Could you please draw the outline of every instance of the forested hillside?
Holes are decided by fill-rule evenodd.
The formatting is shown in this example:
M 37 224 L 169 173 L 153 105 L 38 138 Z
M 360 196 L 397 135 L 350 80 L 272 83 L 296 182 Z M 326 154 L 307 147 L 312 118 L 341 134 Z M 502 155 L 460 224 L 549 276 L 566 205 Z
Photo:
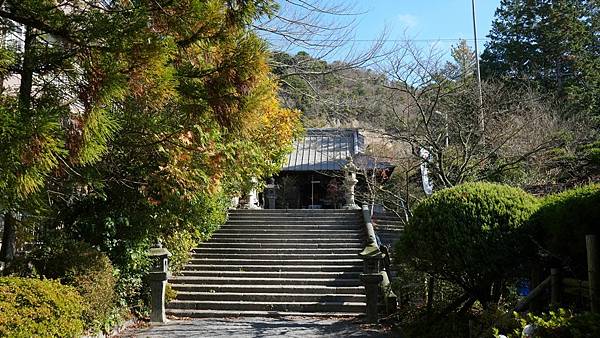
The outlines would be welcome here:
M 483 107 L 478 106 L 474 53 L 464 40 L 451 48 L 449 62 L 438 53 L 426 58 L 424 51 L 411 44 L 402 47 L 413 52 L 391 56 L 367 69 L 340 62 L 329 62 L 315 59 L 303 51 L 294 55 L 276 53 L 273 57 L 274 71 L 279 77 L 281 85 L 279 94 L 285 106 L 302 110 L 304 123 L 308 126 L 355 126 L 385 136 L 379 143 L 386 143 L 387 147 L 372 147 L 371 151 L 387 158 L 391 157 L 412 176 L 419 160 L 418 148 L 425 146 L 432 149 L 434 176 L 437 187 L 450 186 L 465 181 L 483 179 L 518 184 L 536 191 L 559 189 L 563 185 L 574 184 L 598 173 L 597 149 L 598 127 L 598 114 L 590 107 L 575 109 L 561 89 L 544 87 L 536 81 L 518 82 L 511 78 L 486 71 L 483 80 Z M 484 55 L 489 55 L 496 44 L 493 38 Z M 405 156 L 407 149 L 413 156 Z

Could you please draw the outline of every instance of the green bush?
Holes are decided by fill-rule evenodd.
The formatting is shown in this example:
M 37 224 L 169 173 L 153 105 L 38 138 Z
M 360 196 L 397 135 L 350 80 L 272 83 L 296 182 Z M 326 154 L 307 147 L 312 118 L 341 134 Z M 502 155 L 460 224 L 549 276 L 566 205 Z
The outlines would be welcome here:
M 97 331 L 103 328 L 114 312 L 116 300 L 114 271 L 111 263 L 107 256 L 84 242 L 58 238 L 53 238 L 40 248 L 31 253 L 32 261 L 38 273 L 47 278 L 60 279 L 62 283 L 73 286 L 86 301 L 83 316 L 88 328 Z
M 517 338 L 522 337 L 523 329 L 528 325 L 534 326 L 534 337 L 539 338 L 568 338 L 591 337 L 600 337 L 600 314 L 585 312 L 587 313 L 575 314 L 570 310 L 561 308 L 547 313 L 542 313 L 538 315 L 531 313 L 523 315 L 514 314 L 514 320 L 516 328 L 510 332 L 495 329 L 494 336 L 502 334 L 509 338 Z
M 580 187 L 549 196 L 543 200 L 543 204 L 531 218 L 531 224 L 539 230 L 542 244 L 546 248 L 553 254 L 561 258 L 564 264 L 568 264 L 579 277 L 585 277 L 587 269 L 586 260 L 585 234 L 592 234 L 600 235 L 600 183 Z
M 80 337 L 84 327 L 82 319 L 83 299 L 73 287 L 62 285 L 57 281 L 15 277 L 2 277 L 0 281 L 0 337 Z
M 492 286 L 496 282 L 497 290 L 502 289 L 498 283 L 513 274 L 517 266 L 527 258 L 529 249 L 533 247 L 529 242 L 526 228 L 522 226 L 538 206 L 539 202 L 536 198 L 519 189 L 503 185 L 487 183 L 469 183 L 439 191 L 417 205 L 396 250 L 399 261 L 403 260 L 414 266 L 418 270 L 426 272 L 435 277 L 452 282 L 464 289 L 469 295 L 485 304 L 500 294 L 491 292 Z
M 175 270 L 189 260 L 189 251 L 201 241 L 206 239 L 224 222 L 229 200 L 223 191 L 213 194 L 202 193 L 184 198 L 180 195 L 169 193 L 158 203 L 149 203 L 145 191 L 119 186 L 111 186 L 105 191 L 106 197 L 93 196 L 77 201 L 62 210 L 59 218 L 63 220 L 64 227 L 62 231 L 91 244 L 107 254 L 117 271 L 117 297 L 120 303 L 129 307 L 132 312 L 139 316 L 147 316 L 149 301 L 149 286 L 144 281 L 150 266 L 147 254 L 149 249 L 159 238 L 173 255 L 170 266 Z

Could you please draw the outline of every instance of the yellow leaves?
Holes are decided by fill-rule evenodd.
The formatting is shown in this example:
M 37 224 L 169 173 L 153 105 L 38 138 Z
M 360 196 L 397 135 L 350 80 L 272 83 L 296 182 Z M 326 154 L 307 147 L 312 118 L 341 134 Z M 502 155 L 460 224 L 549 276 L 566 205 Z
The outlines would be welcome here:
M 89 110 L 82 128 L 82 142 L 77 155 L 75 158 L 80 164 L 91 164 L 100 160 L 105 153 L 109 142 L 113 137 L 119 128 L 119 123 L 111 114 L 107 109 L 96 106 Z
M 10 166 L 13 173 L 6 176 L 2 175 L 11 182 L 7 185 L 13 187 L 8 193 L 21 199 L 25 199 L 29 196 L 40 191 L 44 184 L 47 175 L 59 167 L 59 157 L 67 155 L 63 143 L 59 136 L 60 124 L 47 120 L 49 121 L 38 121 L 38 125 L 31 125 L 29 130 L 16 140 L 15 149 L 15 153 L 9 152 L 10 155 L 15 154 L 15 158 L 4 158 L 3 161 L 11 162 L 17 161 Z
M 255 112 L 252 116 L 255 120 L 247 124 L 253 128 L 249 131 L 258 142 L 265 148 L 274 150 L 290 146 L 294 137 L 298 135 L 301 130 L 300 115 L 299 111 L 280 107 L 279 102 L 276 96 L 277 91 L 277 87 L 274 81 L 269 78 L 265 78 L 257 88 L 253 98 L 248 101 L 251 109 Z
M 149 41 L 150 46 L 133 47 L 130 63 L 130 68 L 128 84 L 131 96 L 148 108 L 154 110 L 158 110 L 164 108 L 168 104 L 173 102 L 178 96 L 177 88 L 178 82 L 175 76 L 175 69 L 172 63 L 175 56 L 175 47 L 172 39 L 164 39 L 160 41 Z
M 227 22 L 225 2 L 221 0 L 188 0 L 186 1 L 178 1 L 164 2 L 153 11 L 152 26 L 153 30 L 163 35 L 175 36 L 178 43 L 200 39 L 213 37 L 222 31 Z

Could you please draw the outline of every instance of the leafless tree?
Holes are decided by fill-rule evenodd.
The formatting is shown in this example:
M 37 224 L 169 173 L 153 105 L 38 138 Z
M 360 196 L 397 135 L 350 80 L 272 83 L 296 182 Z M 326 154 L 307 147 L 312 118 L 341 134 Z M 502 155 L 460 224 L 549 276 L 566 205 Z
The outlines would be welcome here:
M 475 83 L 460 73 L 448 72 L 441 54 L 433 50 L 420 49 L 410 42 L 406 42 L 401 52 L 379 65 L 379 70 L 386 74 L 388 81 L 384 86 L 389 90 L 388 115 L 376 121 L 376 127 L 392 138 L 409 146 L 414 157 L 423 158 L 422 148 L 431 155 L 423 159 L 429 166 L 437 187 L 448 187 L 469 180 L 493 180 L 505 175 L 503 180 L 510 179 L 509 171 L 523 169 L 523 165 L 545 151 L 557 145 L 561 126 L 539 94 L 527 88 L 517 90 L 492 82 L 484 83 L 484 103 L 480 108 L 476 94 Z M 482 109 L 486 120 L 486 130 L 482 133 L 479 124 L 479 113 Z

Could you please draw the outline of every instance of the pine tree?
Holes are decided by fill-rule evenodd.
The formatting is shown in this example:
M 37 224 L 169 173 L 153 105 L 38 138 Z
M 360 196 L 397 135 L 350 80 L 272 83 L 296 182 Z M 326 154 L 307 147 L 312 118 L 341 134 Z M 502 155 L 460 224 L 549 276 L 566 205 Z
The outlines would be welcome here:
M 459 43 L 451 48 L 451 55 L 453 59 L 453 62 L 448 62 L 445 68 L 448 77 L 455 80 L 460 80 L 463 84 L 473 80 L 475 75 L 475 53 L 468 45 L 466 40 L 460 40 Z
M 540 89 L 554 94 L 560 101 L 565 103 L 566 109 L 571 113 L 587 113 L 600 114 L 600 61 L 598 25 L 598 9 L 595 1 L 583 0 L 503 0 L 496 12 L 486 49 L 482 55 L 482 72 L 484 76 L 491 77 L 498 75 L 516 83 L 532 84 Z
M 273 1 L 178 0 L 174 1 L 66 1 L 59 4 L 52 0 L 6 0 L 0 10 L 0 19 L 7 37 L 25 41 L 14 48 L 5 47 L 0 54 L 0 75 L 7 79 L 19 77 L 18 89 L 4 88 L 0 108 L 0 194 L 0 207 L 12 223 L 14 212 L 29 214 L 45 209 L 44 225 L 65 227 L 79 224 L 102 227 L 125 220 L 136 223 L 118 231 L 128 232 L 147 245 L 150 236 L 166 236 L 183 229 L 198 233 L 199 216 L 211 212 L 204 203 L 226 189 L 237 189 L 255 177 L 268 176 L 275 171 L 298 128 L 297 112 L 280 108 L 276 96 L 277 89 L 269 74 L 267 45 L 248 29 L 250 22 L 276 8 Z M 15 236 L 6 231 L 5 238 L 12 242 Z M 91 237 L 103 232 L 91 231 Z M 2 259 L 11 260 L 9 252 Z

